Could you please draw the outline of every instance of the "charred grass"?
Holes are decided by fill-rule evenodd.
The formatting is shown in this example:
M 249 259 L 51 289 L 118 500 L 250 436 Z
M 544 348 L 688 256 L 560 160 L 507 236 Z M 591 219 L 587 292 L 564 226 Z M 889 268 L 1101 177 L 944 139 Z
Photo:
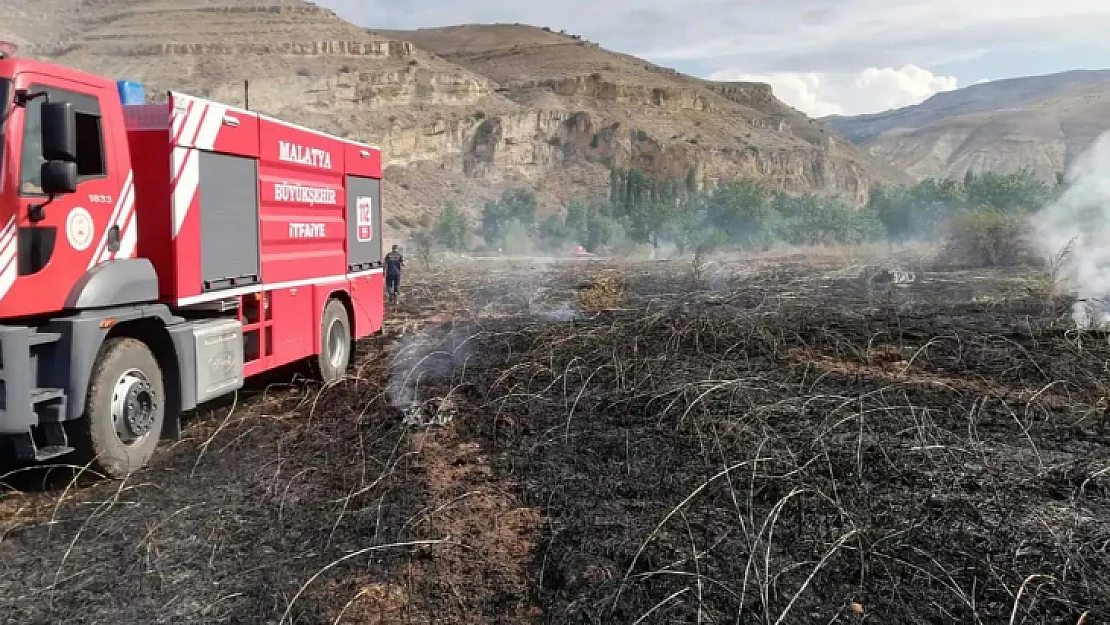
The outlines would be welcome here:
M 1026 271 L 933 271 L 917 265 L 910 280 L 886 280 L 863 264 L 801 255 L 741 262 L 500 267 L 477 273 L 440 269 L 412 281 L 384 339 L 367 344 L 353 379 L 325 390 L 301 383 L 255 389 L 194 419 L 181 442 L 162 451 L 156 465 L 127 481 L 8 495 L 0 504 L 0 613 L 8 622 L 589 623 L 1105 623 L 1110 616 L 1110 345 L 1106 336 L 1076 335 L 1065 321 L 1069 302 L 1051 296 Z

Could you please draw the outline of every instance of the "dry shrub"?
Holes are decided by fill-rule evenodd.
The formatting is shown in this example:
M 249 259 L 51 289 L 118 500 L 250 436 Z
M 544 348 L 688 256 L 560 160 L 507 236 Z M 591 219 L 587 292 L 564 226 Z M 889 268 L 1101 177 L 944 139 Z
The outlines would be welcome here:
M 1026 235 L 1026 222 L 1019 216 L 988 209 L 984 209 L 955 217 L 948 223 L 944 244 L 945 254 L 948 260 L 956 264 L 983 267 L 1011 266 L 1030 262 L 1036 257 Z
M 615 274 L 609 273 L 589 277 L 587 281 L 578 287 L 578 302 L 581 307 L 588 310 L 610 310 L 618 308 L 623 304 L 626 296 L 626 291 L 623 279 Z

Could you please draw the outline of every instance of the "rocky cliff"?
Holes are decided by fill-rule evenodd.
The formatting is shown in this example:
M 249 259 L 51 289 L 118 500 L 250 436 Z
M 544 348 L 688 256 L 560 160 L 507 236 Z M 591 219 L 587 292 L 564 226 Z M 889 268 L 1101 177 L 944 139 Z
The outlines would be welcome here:
M 24 53 L 115 78 L 142 81 L 151 94 L 173 89 L 244 106 L 244 81 L 249 81 L 249 107 L 279 117 L 381 145 L 388 165 L 385 191 L 393 229 L 426 222 L 449 199 L 474 208 L 509 184 L 535 186 L 549 208 L 573 196 L 604 194 L 608 165 L 635 166 L 659 175 L 684 177 L 690 168 L 706 184 L 738 175 L 755 176 L 790 191 L 814 191 L 862 202 L 874 181 L 904 177 L 778 101 L 765 85 L 713 83 L 690 78 L 631 57 L 611 53 L 576 37 L 523 26 L 466 27 L 410 32 L 369 32 L 343 21 L 327 9 L 297 0 L 8 0 L 0 8 L 0 37 L 19 42 Z
M 904 174 L 865 154 L 840 137 L 775 98 L 768 84 L 718 83 L 689 77 L 626 55 L 612 53 L 572 35 L 519 25 L 495 25 L 377 32 L 378 36 L 405 40 L 493 81 L 506 98 L 525 110 L 530 138 L 504 128 L 522 128 L 518 112 L 505 119 L 484 119 L 472 158 L 488 163 L 504 150 L 507 164 L 514 163 L 513 155 L 526 154 L 541 166 L 571 163 L 636 167 L 659 176 L 684 177 L 690 169 L 704 185 L 736 176 L 757 177 L 789 191 L 814 191 L 857 201 L 865 200 L 874 181 L 904 181 Z M 470 171 L 490 171 L 481 167 Z

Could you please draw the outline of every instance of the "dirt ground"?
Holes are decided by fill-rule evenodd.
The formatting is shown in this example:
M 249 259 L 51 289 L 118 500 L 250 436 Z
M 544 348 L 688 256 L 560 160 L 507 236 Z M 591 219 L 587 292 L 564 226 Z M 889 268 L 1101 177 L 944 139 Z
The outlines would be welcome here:
M 714 262 L 483 264 L 479 272 L 449 264 L 413 275 L 383 337 L 364 342 L 350 380 L 324 390 L 298 377 L 280 376 L 189 418 L 182 440 L 164 445 L 150 468 L 123 482 L 71 482 L 65 469 L 12 470 L 0 506 L 0 620 L 22 623 L 1110 623 L 1110 341 L 1105 334 L 1077 334 L 1069 322 L 1070 301 L 1048 295 L 1044 282 L 1027 271 L 966 271 L 901 259 L 910 276 L 885 271 L 877 259 L 810 254 Z

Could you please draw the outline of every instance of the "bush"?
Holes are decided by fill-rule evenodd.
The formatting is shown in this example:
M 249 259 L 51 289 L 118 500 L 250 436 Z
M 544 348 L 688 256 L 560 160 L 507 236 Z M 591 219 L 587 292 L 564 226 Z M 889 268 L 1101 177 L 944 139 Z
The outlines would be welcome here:
M 430 269 L 432 258 L 435 253 L 436 247 L 436 243 L 434 235 L 428 231 L 420 231 L 413 234 L 410 240 L 414 248 L 415 255 L 422 261 L 426 269 Z
M 959 264 L 984 267 L 1009 266 L 1029 261 L 1033 256 L 1033 251 L 1025 235 L 1026 224 L 1020 216 L 1007 214 L 992 209 L 983 209 L 954 217 L 948 222 L 945 240 L 945 251 L 949 259 Z

